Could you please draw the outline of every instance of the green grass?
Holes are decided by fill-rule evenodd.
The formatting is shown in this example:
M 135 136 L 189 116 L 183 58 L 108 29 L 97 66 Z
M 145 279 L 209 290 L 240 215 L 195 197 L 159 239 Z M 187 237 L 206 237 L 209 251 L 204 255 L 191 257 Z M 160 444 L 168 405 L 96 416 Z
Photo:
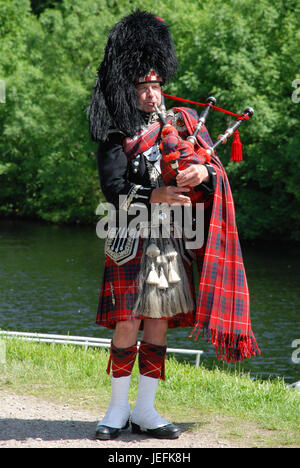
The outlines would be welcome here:
M 193 365 L 180 363 L 172 357 L 166 361 L 166 381 L 160 383 L 156 401 L 156 409 L 173 421 L 186 424 L 191 431 L 199 431 L 207 434 L 217 431 L 221 438 L 252 446 L 269 446 L 273 447 L 300 446 L 299 425 L 300 393 L 286 387 L 282 380 L 262 381 L 254 381 L 246 374 L 221 369 L 207 370 L 203 364 L 197 370 Z M 110 380 L 105 371 L 108 359 L 108 350 L 91 348 L 85 351 L 82 347 L 67 345 L 53 345 L 29 342 L 18 339 L 6 339 L 6 364 L 2 366 L 2 372 L 0 378 L 0 389 L 21 394 L 31 394 L 42 398 L 96 411 L 100 413 L 106 409 L 110 398 Z M 133 373 L 130 394 L 130 401 L 133 405 L 136 397 L 138 377 L 138 367 L 136 362 Z

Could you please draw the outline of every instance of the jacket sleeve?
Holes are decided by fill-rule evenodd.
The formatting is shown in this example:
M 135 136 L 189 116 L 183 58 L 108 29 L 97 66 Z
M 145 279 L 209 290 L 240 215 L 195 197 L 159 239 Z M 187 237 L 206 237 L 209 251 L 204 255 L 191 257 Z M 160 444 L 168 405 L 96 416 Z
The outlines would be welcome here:
M 207 195 L 211 195 L 214 193 L 216 185 L 216 177 L 217 177 L 215 169 L 212 164 L 208 163 L 203 164 L 206 166 L 209 174 L 209 181 L 205 183 L 203 182 L 194 188 L 197 191 L 202 191 Z
M 130 181 L 129 176 L 128 160 L 123 150 L 122 142 L 123 137 L 120 133 L 115 133 L 110 135 L 108 140 L 99 144 L 97 155 L 97 163 L 101 189 L 107 201 L 112 204 L 118 209 L 122 208 L 127 210 L 132 203 L 141 203 L 148 206 L 153 188 L 148 184 Z

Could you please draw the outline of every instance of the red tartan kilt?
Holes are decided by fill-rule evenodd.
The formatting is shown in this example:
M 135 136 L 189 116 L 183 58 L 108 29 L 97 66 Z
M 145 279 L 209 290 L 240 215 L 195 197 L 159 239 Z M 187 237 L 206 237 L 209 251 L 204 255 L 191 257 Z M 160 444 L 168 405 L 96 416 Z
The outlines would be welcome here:
M 135 258 L 125 264 L 120 266 L 116 265 L 114 261 L 107 257 L 106 258 L 99 300 L 96 323 L 107 328 L 114 329 L 118 321 L 134 319 L 142 319 L 149 318 L 142 315 L 137 315 L 132 313 L 138 294 L 138 278 L 143 250 L 142 239 Z M 170 318 L 163 318 L 169 321 L 169 328 L 184 327 L 194 326 L 195 311 L 185 314 L 179 314 Z M 192 294 L 195 295 L 192 266 L 183 260 L 190 282 Z M 141 330 L 143 327 L 143 322 L 141 322 Z

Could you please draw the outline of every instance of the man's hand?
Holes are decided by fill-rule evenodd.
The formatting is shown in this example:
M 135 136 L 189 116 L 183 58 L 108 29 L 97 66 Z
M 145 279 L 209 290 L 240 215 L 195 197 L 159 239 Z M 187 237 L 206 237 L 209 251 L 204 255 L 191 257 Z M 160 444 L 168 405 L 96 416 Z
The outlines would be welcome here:
M 188 205 L 192 202 L 189 197 L 183 194 L 183 192 L 188 192 L 191 190 L 187 187 L 165 186 L 153 189 L 150 199 L 150 203 L 166 203 L 170 205 L 176 204 L 179 205 Z
M 178 187 L 189 186 L 194 187 L 202 183 L 208 183 L 210 178 L 208 171 L 205 165 L 199 164 L 193 164 L 184 170 L 180 171 L 176 178 L 176 180 Z

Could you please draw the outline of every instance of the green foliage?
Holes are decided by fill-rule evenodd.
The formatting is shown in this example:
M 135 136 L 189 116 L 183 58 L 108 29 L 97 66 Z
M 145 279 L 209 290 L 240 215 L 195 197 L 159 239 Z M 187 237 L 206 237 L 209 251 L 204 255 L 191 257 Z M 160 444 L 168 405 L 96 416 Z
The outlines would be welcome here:
M 227 170 L 234 195 L 240 236 L 246 239 L 271 238 L 300 239 L 300 143 L 299 104 L 292 102 L 293 81 L 299 77 L 300 49 L 300 5 L 298 0 L 264 0 L 257 2 L 246 0 L 210 1 L 190 0 L 146 0 L 142 1 L 68 0 L 60 2 L 36 2 L 38 17 L 32 12 L 32 1 L 3 0 L 0 5 L 0 31 L 1 35 L 0 78 L 6 82 L 6 104 L 0 104 L 0 215 L 35 217 L 54 222 L 91 222 L 101 195 L 94 156 L 97 146 L 90 141 L 86 111 L 109 30 L 117 20 L 137 7 L 150 10 L 165 19 L 169 25 L 175 42 L 180 68 L 175 80 L 166 88 L 167 92 L 193 100 L 204 101 L 209 94 L 216 96 L 218 106 L 240 113 L 249 105 L 255 109 L 255 115 L 251 121 L 242 125 L 240 135 L 245 146 L 243 163 L 237 164 L 229 162 L 230 143 L 218 151 Z M 209 116 L 208 127 L 214 140 L 225 128 L 231 120 L 226 115 L 215 112 Z

